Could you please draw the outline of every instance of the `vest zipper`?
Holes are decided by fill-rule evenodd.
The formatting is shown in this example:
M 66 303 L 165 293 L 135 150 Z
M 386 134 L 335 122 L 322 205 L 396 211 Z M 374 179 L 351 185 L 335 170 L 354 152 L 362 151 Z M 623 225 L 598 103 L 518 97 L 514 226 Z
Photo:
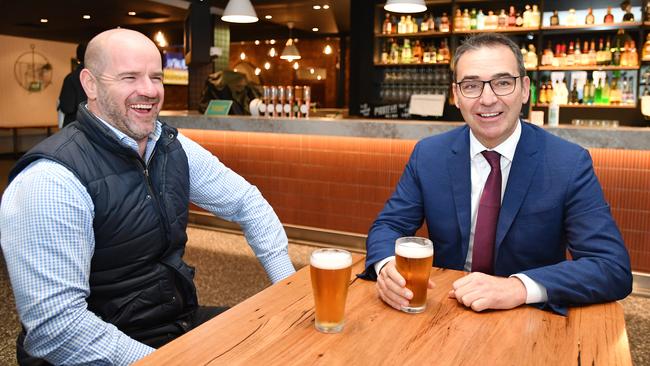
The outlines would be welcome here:
M 156 148 L 155 147 L 147 162 L 140 158 L 138 161 L 143 168 L 143 173 L 145 177 L 146 186 L 150 197 L 155 201 L 158 208 L 158 213 L 166 233 L 170 233 L 170 228 L 167 220 L 167 216 L 156 194 L 151 182 L 148 168 L 149 164 L 152 160 L 156 152 Z

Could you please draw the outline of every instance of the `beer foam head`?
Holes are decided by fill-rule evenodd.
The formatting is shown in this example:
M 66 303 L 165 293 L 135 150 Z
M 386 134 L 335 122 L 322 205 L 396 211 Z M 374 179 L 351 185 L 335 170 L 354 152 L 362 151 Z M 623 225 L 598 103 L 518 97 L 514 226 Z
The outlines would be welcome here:
M 352 266 L 352 260 L 351 255 L 347 252 L 343 251 L 327 250 L 318 250 L 313 252 L 312 251 L 310 262 L 312 266 L 323 269 L 332 270 L 346 268 Z
M 402 242 L 396 246 L 396 254 L 402 257 L 407 258 L 424 258 L 433 256 L 433 246 L 424 246 L 414 242 Z

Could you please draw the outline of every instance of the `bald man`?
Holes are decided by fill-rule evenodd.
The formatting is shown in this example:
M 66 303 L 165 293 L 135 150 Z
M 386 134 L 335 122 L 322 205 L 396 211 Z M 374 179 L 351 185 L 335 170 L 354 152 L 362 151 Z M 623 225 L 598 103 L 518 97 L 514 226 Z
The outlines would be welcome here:
M 250 245 L 273 283 L 295 272 L 287 253 L 287 239 L 279 219 L 257 189 L 225 166 L 209 152 L 158 119 L 164 96 L 160 53 L 152 41 L 140 33 L 123 28 L 100 33 L 87 45 L 85 68 L 79 76 L 88 98 L 87 105 L 78 110 L 77 120 L 24 155 L 10 173 L 10 184 L 3 196 L 0 211 L 1 243 L 10 276 L 23 331 L 17 341 L 17 359 L 22 365 L 62 364 L 127 365 L 218 314 L 223 308 L 198 306 L 193 271 L 182 259 L 187 238 L 188 203 L 192 202 L 222 218 L 239 223 Z

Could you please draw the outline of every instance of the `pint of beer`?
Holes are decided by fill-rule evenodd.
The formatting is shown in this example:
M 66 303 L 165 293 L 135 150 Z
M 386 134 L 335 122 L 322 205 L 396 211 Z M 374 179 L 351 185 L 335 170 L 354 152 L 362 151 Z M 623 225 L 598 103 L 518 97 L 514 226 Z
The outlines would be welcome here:
M 410 313 L 420 313 L 426 308 L 427 296 L 427 286 L 433 262 L 433 247 L 432 243 L 429 239 L 418 237 L 403 237 L 396 240 L 395 253 L 396 251 L 396 266 L 399 273 L 403 276 L 406 281 L 406 288 L 412 291 L 413 297 L 410 301 L 408 306 L 402 307 L 402 311 Z
M 345 250 L 335 249 L 319 249 L 312 252 L 310 259 L 310 269 L 312 286 L 315 303 L 315 326 L 317 330 L 326 333 L 338 333 L 343 329 L 344 321 L 344 312 L 351 272 L 352 260 L 351 254 Z

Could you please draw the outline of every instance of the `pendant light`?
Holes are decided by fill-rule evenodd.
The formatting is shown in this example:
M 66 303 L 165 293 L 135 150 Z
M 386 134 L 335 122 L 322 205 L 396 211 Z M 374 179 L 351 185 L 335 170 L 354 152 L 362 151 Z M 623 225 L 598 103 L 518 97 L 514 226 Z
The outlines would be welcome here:
M 250 1 L 251 0 L 229 0 L 228 4 L 227 4 L 222 16 L 221 19 L 226 22 L 237 23 L 253 23 L 259 21 L 254 8 Z
M 422 12 L 427 10 L 424 0 L 388 0 L 384 6 L 384 10 L 391 12 L 400 13 L 417 13 Z
M 280 59 L 286 60 L 290 62 L 294 60 L 301 59 L 301 55 L 295 45 L 292 36 L 293 21 L 288 23 L 289 33 L 289 38 L 286 43 L 285 47 L 281 54 Z

